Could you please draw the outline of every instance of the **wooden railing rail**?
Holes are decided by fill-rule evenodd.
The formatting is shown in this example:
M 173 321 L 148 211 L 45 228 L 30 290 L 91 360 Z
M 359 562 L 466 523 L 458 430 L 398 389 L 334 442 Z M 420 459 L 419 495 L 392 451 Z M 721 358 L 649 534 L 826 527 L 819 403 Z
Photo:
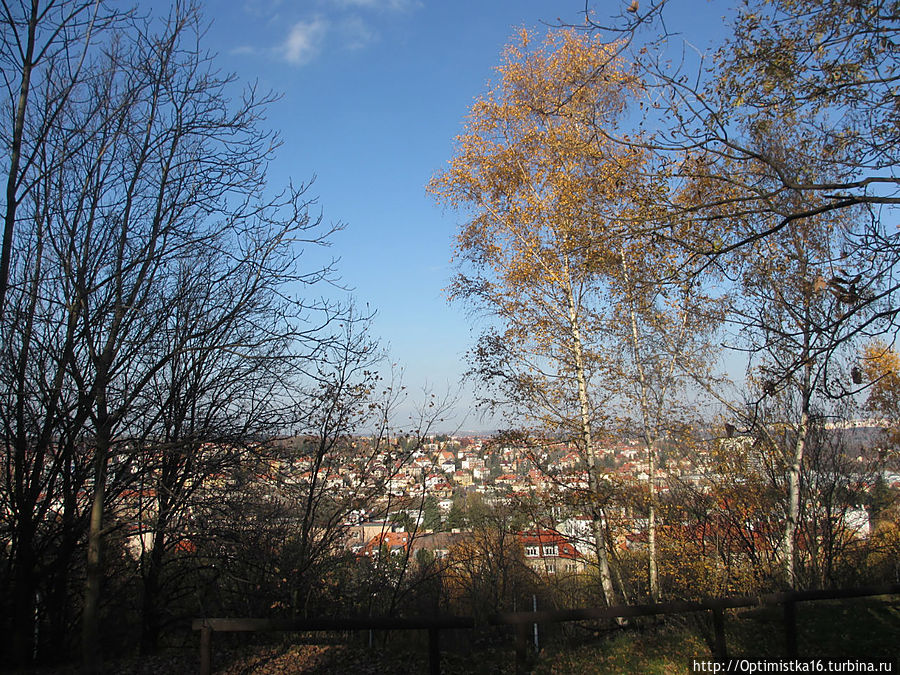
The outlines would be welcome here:
M 435 616 L 406 618 L 392 617 L 328 617 L 309 619 L 215 618 L 193 619 L 192 629 L 201 633 L 200 675 L 210 675 L 212 663 L 212 632 L 301 632 L 367 630 L 427 630 L 429 647 L 429 672 L 433 675 L 440 675 L 440 654 L 439 631 L 451 629 L 470 629 L 475 626 L 474 617 Z
M 703 611 L 712 612 L 714 635 L 714 654 L 717 659 L 727 659 L 727 644 L 725 634 L 725 610 L 734 608 L 783 605 L 785 644 L 787 655 L 792 658 L 797 657 L 796 603 L 807 601 L 845 599 L 886 595 L 900 595 L 900 584 L 884 585 L 842 589 L 831 589 L 800 591 L 789 591 L 758 595 L 708 599 L 696 601 L 677 601 L 658 603 L 530 612 L 501 613 L 490 618 L 493 624 L 517 625 L 516 650 L 517 672 L 523 672 L 527 653 L 528 626 L 532 624 L 676 614 Z
M 490 617 L 489 622 L 495 625 L 516 626 L 516 673 L 525 672 L 527 663 L 527 645 L 530 625 L 534 624 L 675 614 L 704 611 L 712 612 L 715 639 L 714 652 L 717 659 L 727 659 L 727 645 L 725 635 L 725 610 L 746 607 L 783 605 L 786 650 L 789 657 L 797 657 L 796 602 L 843 599 L 884 595 L 900 595 L 900 583 L 856 588 L 782 592 L 758 595 L 708 599 L 696 601 L 675 601 L 649 604 L 542 611 L 501 613 Z M 470 629 L 475 627 L 475 618 L 462 616 L 436 616 L 403 618 L 381 617 L 341 617 L 294 620 L 282 619 L 216 618 L 194 619 L 192 627 L 201 633 L 200 675 L 211 675 L 212 632 L 246 632 L 269 631 L 300 632 L 360 630 L 427 630 L 429 637 L 429 672 L 433 675 L 440 674 L 439 631 L 451 629 Z

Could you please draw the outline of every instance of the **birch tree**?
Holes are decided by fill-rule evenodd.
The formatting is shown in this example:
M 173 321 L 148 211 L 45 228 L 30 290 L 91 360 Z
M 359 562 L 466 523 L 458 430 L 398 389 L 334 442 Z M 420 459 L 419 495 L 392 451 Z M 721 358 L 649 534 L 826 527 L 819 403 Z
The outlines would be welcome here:
M 586 461 L 600 579 L 607 602 L 613 603 L 615 596 L 607 552 L 601 468 L 598 464 L 596 431 L 603 417 L 604 398 L 595 383 L 608 372 L 601 354 L 601 327 L 608 316 L 608 287 L 603 276 L 620 263 L 613 234 L 604 218 L 598 216 L 596 205 L 618 205 L 629 189 L 639 155 L 601 142 L 589 130 L 596 124 L 614 125 L 640 86 L 608 47 L 572 32 L 551 33 L 540 47 L 531 49 L 532 36 L 524 30 L 504 54 L 498 85 L 475 102 L 450 167 L 431 181 L 429 190 L 449 205 L 465 210 L 470 218 L 456 238 L 456 258 L 460 267 L 449 296 L 490 317 L 492 323 L 473 352 L 473 370 L 493 392 L 486 397 L 543 434 L 557 434 L 572 439 Z
M 854 230 L 854 221 L 846 221 L 847 212 L 795 221 L 768 237 L 742 249 L 729 263 L 739 283 L 727 320 L 731 332 L 730 347 L 748 354 L 748 389 L 743 406 L 728 404 L 745 427 L 757 436 L 775 462 L 772 468 L 785 497 L 782 536 L 779 548 L 785 582 L 793 588 L 799 580 L 797 541 L 807 490 L 802 481 L 810 443 L 822 431 L 829 418 L 840 413 L 838 402 L 860 390 L 861 377 L 842 366 L 856 354 L 855 341 L 879 306 L 864 296 L 880 292 L 878 281 L 862 281 L 871 262 L 847 242 Z
M 616 412 L 636 422 L 650 462 L 649 499 L 651 552 L 648 573 L 652 598 L 658 596 L 655 547 L 655 447 L 685 369 L 696 368 L 715 315 L 694 274 L 696 256 L 671 242 L 692 236 L 681 220 L 667 220 L 655 202 L 670 189 L 662 176 L 648 182 L 647 153 L 609 139 L 632 109 L 642 105 L 643 85 L 617 55 L 620 45 L 566 31 L 551 33 L 539 48 L 531 48 L 532 37 L 524 31 L 504 56 L 499 85 L 475 103 L 451 167 L 432 181 L 430 189 L 452 206 L 467 208 L 473 217 L 457 236 L 458 273 L 450 295 L 496 319 L 473 352 L 473 372 L 493 390 L 492 403 L 507 403 L 517 423 L 527 419 L 544 435 L 561 434 L 576 441 L 588 467 L 589 491 L 596 502 L 606 492 L 597 456 L 598 430 L 608 431 Z M 613 594 L 605 551 L 602 507 L 593 505 L 601 577 L 609 599 Z
M 725 40 L 704 51 L 667 29 L 667 14 L 689 6 L 676 0 L 651 0 L 606 21 L 586 3 L 586 20 L 603 35 L 619 38 L 648 89 L 653 104 L 644 107 L 638 124 L 649 132 L 639 138 L 625 130 L 598 130 L 628 147 L 640 147 L 655 158 L 645 166 L 655 175 L 662 166 L 673 185 L 687 186 L 701 178 L 716 187 L 685 199 L 680 189 L 659 196 L 659 207 L 690 221 L 698 235 L 692 250 L 713 260 L 772 236 L 800 221 L 833 222 L 834 218 L 855 223 L 845 236 L 845 250 L 859 249 L 870 265 L 855 271 L 857 288 L 879 282 L 878 292 L 857 295 L 857 306 L 872 305 L 864 331 L 876 336 L 892 322 L 897 280 L 898 238 L 887 216 L 898 202 L 898 147 L 896 89 L 899 76 L 896 55 L 900 26 L 896 1 L 859 2 L 849 6 L 835 0 L 753 0 L 741 4 L 727 20 Z
M 676 189 L 660 196 L 658 208 L 693 223 L 698 236 L 688 247 L 731 275 L 734 301 L 729 320 L 738 336 L 730 344 L 752 355 L 756 388 L 749 393 L 749 413 L 744 422 L 768 438 L 772 423 L 793 429 L 790 435 L 766 440 L 784 456 L 785 524 L 780 548 L 787 584 L 796 583 L 795 537 L 803 509 L 801 477 L 808 436 L 831 413 L 832 401 L 859 389 L 840 368 L 856 337 L 888 330 L 895 317 L 897 241 L 883 217 L 897 200 L 895 104 L 897 15 L 895 2 L 859 3 L 850 8 L 833 1 L 781 0 L 744 3 L 733 15 L 728 38 L 693 62 L 683 40 L 667 31 L 664 18 L 677 4 L 666 0 L 636 6 L 610 23 L 594 21 L 595 28 L 623 39 L 655 102 L 644 109 L 640 124 L 655 131 L 640 138 L 610 131 L 606 136 L 628 147 L 639 147 L 654 158 L 643 165 L 656 175 L 661 167 Z M 778 408 L 777 422 L 753 415 Z
M 707 379 L 717 356 L 712 340 L 721 322 L 722 300 L 711 296 L 701 285 L 710 276 L 697 273 L 694 257 L 667 242 L 662 245 L 651 237 L 639 237 L 622 245 L 618 275 L 613 279 L 615 292 L 611 318 L 607 328 L 608 335 L 617 337 L 623 347 L 617 360 L 616 373 L 624 388 L 625 399 L 632 404 L 623 411 L 627 418 L 623 422 L 624 430 L 636 432 L 642 443 L 647 460 L 647 488 L 648 584 L 651 601 L 657 601 L 660 596 L 657 543 L 658 515 L 658 443 L 684 423 L 690 408 L 684 400 L 690 381 Z

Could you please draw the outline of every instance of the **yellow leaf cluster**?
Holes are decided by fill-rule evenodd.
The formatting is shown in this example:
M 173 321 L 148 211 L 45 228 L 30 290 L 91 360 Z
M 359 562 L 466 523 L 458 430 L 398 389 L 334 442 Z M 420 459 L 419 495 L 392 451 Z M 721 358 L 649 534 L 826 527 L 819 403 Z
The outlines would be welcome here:
M 504 316 L 528 316 L 527 323 L 535 326 L 537 316 L 558 313 L 566 293 L 600 275 L 618 274 L 623 225 L 629 219 L 647 218 L 650 189 L 642 177 L 643 153 L 608 138 L 632 101 L 641 95 L 641 84 L 618 54 L 618 45 L 604 43 L 596 36 L 573 30 L 552 30 L 540 41 L 524 28 L 504 52 L 496 84 L 475 102 L 448 168 L 430 181 L 427 190 L 448 207 L 467 210 L 471 217 L 457 235 L 453 260 L 474 269 L 478 274 L 457 277 L 450 291 L 451 298 L 473 297 Z M 646 244 L 629 248 L 629 255 L 642 258 L 661 252 Z
M 900 355 L 891 347 L 880 340 L 874 340 L 863 347 L 861 358 L 862 371 L 865 379 L 870 385 L 866 406 L 871 411 L 893 421 L 900 419 Z

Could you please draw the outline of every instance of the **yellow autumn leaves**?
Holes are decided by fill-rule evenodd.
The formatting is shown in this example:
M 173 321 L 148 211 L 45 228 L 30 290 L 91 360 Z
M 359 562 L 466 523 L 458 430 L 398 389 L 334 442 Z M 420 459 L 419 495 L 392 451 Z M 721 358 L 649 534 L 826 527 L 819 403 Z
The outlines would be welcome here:
M 604 137 L 602 130 L 614 127 L 640 89 L 640 84 L 616 54 L 616 46 L 575 30 L 550 32 L 539 45 L 528 31 L 522 30 L 505 52 L 498 70 L 499 82 L 473 104 L 464 133 L 457 138 L 457 150 L 447 169 L 433 178 L 427 188 L 442 204 L 467 211 L 471 218 L 456 236 L 455 258 L 462 266 L 468 265 L 478 274 L 457 276 L 450 290 L 451 297 L 468 296 L 472 283 L 489 292 L 482 300 L 488 305 L 504 306 L 507 312 L 526 312 L 543 298 L 551 305 L 559 306 L 558 290 L 617 265 L 615 254 L 619 248 L 614 222 L 628 209 L 635 209 L 635 198 L 640 192 L 642 154 Z

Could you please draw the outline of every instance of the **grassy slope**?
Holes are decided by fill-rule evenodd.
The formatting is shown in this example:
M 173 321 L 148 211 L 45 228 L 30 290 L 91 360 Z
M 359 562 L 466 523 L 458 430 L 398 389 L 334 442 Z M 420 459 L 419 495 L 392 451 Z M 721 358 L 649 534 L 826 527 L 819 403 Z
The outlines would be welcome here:
M 693 618 L 639 631 L 624 632 L 603 643 L 552 649 L 542 654 L 535 667 L 535 673 L 687 673 L 690 657 L 709 657 L 711 653 L 712 630 L 701 619 Z M 840 602 L 801 603 L 797 608 L 799 658 L 826 659 L 881 658 L 897 660 L 900 655 L 900 599 L 869 598 Z M 764 608 L 729 614 L 726 623 L 726 633 L 729 655 L 765 659 L 786 657 L 780 608 Z

